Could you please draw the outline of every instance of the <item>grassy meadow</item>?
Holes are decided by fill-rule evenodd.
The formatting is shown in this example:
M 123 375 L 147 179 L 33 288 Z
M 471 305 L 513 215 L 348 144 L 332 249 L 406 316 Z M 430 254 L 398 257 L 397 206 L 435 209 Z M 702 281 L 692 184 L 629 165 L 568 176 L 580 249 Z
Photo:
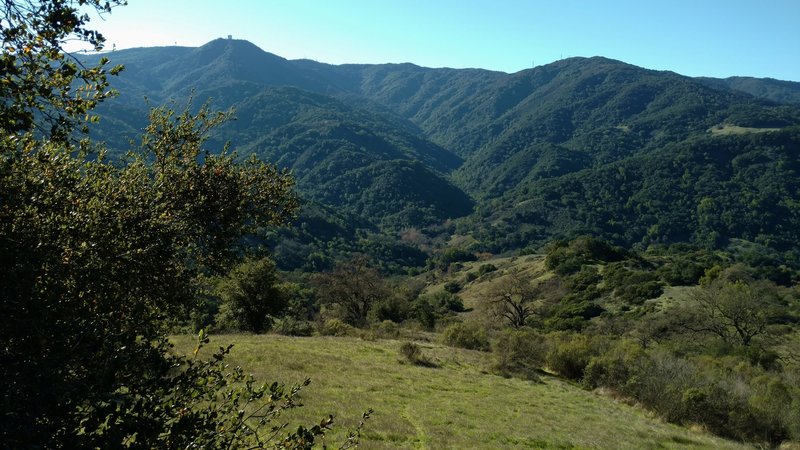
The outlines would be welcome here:
M 370 408 L 375 409 L 363 432 L 362 449 L 403 448 L 435 449 L 446 448 L 617 448 L 624 449 L 749 448 L 744 445 L 714 437 L 706 433 L 665 423 L 643 410 L 550 376 L 543 376 L 540 382 L 502 377 L 491 373 L 491 354 L 442 346 L 436 343 L 417 341 L 424 353 L 437 367 L 421 367 L 404 362 L 399 352 L 402 341 L 331 337 L 289 337 L 273 335 L 221 335 L 214 337 L 206 353 L 220 345 L 235 344 L 230 363 L 239 365 L 262 381 L 279 381 L 292 384 L 311 377 L 312 383 L 301 392 L 304 406 L 282 417 L 291 426 L 313 423 L 329 414 L 336 414 L 336 428 L 327 440 L 329 445 L 338 445 L 347 430 L 356 426 L 363 412 Z M 190 352 L 195 344 L 191 336 L 175 336 L 177 351 Z

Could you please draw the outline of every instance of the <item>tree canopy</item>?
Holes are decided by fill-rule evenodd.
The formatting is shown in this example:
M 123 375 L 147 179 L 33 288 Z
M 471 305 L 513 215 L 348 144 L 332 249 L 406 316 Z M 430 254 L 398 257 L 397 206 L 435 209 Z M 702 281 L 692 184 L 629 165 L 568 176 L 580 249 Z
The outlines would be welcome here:
M 186 316 L 200 298 L 200 278 L 227 270 L 244 252 L 245 237 L 287 222 L 298 206 L 291 175 L 253 158 L 241 162 L 228 150 L 206 151 L 207 132 L 227 117 L 202 106 L 195 114 L 166 107 L 153 109 L 139 145 L 122 162 L 108 163 L 103 148 L 84 139 L 77 148 L 70 136 L 90 119 L 91 108 L 108 96 L 105 65 L 86 69 L 61 50 L 65 40 L 76 38 L 102 49 L 103 37 L 86 27 L 89 19 L 81 7 L 106 12 L 123 1 L 4 1 L 0 6 L 3 42 L 0 99 L 0 313 L 6 322 L 0 331 L 0 375 L 4 383 L 0 444 L 3 448 L 211 448 L 277 445 L 306 449 L 333 419 L 280 436 L 283 427 L 263 429 L 281 410 L 295 406 L 296 389 L 275 384 L 258 386 L 239 369 L 230 370 L 223 361 L 230 348 L 222 348 L 208 361 L 174 354 L 166 337 L 170 319 Z M 208 341 L 202 333 L 195 355 Z

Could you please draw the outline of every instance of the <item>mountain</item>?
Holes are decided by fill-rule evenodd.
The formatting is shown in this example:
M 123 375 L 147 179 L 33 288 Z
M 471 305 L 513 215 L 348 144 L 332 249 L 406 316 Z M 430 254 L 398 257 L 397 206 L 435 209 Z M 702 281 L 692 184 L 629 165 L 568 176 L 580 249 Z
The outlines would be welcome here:
M 424 138 L 415 126 L 395 116 L 365 109 L 319 92 L 340 92 L 338 88 L 313 73 L 307 73 L 284 59 L 262 51 L 246 41 L 218 39 L 196 49 L 187 48 L 121 51 L 117 62 L 125 64 L 128 76 L 118 88 L 129 93 L 102 106 L 99 111 L 105 120 L 92 131 L 98 139 L 105 140 L 118 154 L 127 149 L 128 141 L 144 126 L 148 104 L 143 100 L 146 96 L 152 102 L 192 96 L 195 103 L 207 102 L 217 109 L 233 109 L 235 119 L 220 126 L 211 137 L 209 146 L 219 148 L 231 141 L 240 155 L 255 154 L 295 173 L 299 193 L 306 198 L 339 208 L 388 229 L 426 225 L 470 214 L 473 201 L 447 179 L 447 175 L 463 163 L 461 158 Z M 158 60 L 168 55 L 169 61 Z
M 800 105 L 800 82 L 785 81 L 768 78 L 738 77 L 731 77 L 723 79 L 698 77 L 698 80 L 710 86 L 720 89 L 726 89 L 746 93 L 758 98 L 780 103 Z
M 747 239 L 787 253 L 800 236 L 800 215 L 793 199 L 800 198 L 797 181 L 800 109 L 795 103 L 797 83 L 740 78 L 722 80 L 686 77 L 670 72 L 648 70 L 603 57 L 571 58 L 512 74 L 478 69 L 431 69 L 408 64 L 332 65 L 306 60 L 291 61 L 261 50 L 246 41 L 218 39 L 198 48 L 161 48 L 118 51 L 110 55 L 113 62 L 127 65 L 116 86 L 127 93 L 101 107 L 104 123 L 93 131 L 119 149 L 143 126 L 148 97 L 154 104 L 193 95 L 195 103 L 209 102 L 215 108 L 235 110 L 236 119 L 219 128 L 212 137 L 214 147 L 231 140 L 241 155 L 253 154 L 294 171 L 302 197 L 345 213 L 391 239 L 404 228 L 418 228 L 445 241 L 450 232 L 471 236 L 476 249 L 504 252 L 541 245 L 550 239 L 591 233 L 624 245 L 686 242 L 720 247 L 731 239 Z

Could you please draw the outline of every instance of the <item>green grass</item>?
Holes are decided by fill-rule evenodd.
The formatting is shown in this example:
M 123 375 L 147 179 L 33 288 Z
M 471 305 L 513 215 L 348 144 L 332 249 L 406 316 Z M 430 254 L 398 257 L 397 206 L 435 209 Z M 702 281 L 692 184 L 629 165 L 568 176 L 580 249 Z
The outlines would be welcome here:
M 622 449 L 701 448 L 747 448 L 703 433 L 665 423 L 639 408 L 621 403 L 595 392 L 590 392 L 556 378 L 544 376 L 541 383 L 505 378 L 489 373 L 491 354 L 451 348 L 420 342 L 424 355 L 437 364 L 436 369 L 401 363 L 400 341 L 365 341 L 353 338 L 334 338 L 324 337 L 296 338 L 268 335 L 222 335 L 212 339 L 211 348 L 230 343 L 235 344 L 230 362 L 242 366 L 261 380 L 299 383 L 309 376 L 313 383 L 302 391 L 305 406 L 283 417 L 290 424 L 312 424 L 328 414 L 336 414 L 336 430 L 328 439 L 329 444 L 339 443 L 347 429 L 355 427 L 362 413 L 372 407 L 375 411 L 365 428 L 362 448 L 431 448 L 618 448 Z M 190 352 L 194 344 L 189 336 L 178 336 L 173 339 L 179 351 Z

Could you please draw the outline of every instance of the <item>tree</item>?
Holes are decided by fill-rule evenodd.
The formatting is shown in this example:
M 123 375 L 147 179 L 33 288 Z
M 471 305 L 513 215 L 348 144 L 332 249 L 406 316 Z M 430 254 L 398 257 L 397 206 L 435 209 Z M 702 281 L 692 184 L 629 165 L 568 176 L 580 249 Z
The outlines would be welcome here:
M 75 58 L 61 51 L 67 40 L 84 42 L 94 51 L 103 50 L 105 39 L 101 34 L 87 27 L 90 20 L 87 9 L 102 14 L 110 13 L 113 7 L 126 4 L 124 0 L 5 0 L 0 3 L 0 35 L 3 41 L 0 59 L 0 126 L 6 133 L 24 133 L 34 130 L 55 140 L 65 141 L 70 135 L 74 127 L 85 123 L 85 119 L 97 120 L 89 115 L 96 104 L 113 95 L 106 78 L 106 74 L 117 75 L 122 69 L 121 65 L 108 69 L 108 58 L 102 58 L 98 66 L 86 67 Z
M 714 335 L 731 345 L 750 346 L 757 337 L 769 334 L 769 326 L 777 316 L 778 297 L 775 285 L 767 281 L 730 280 L 724 276 L 697 290 L 692 297 L 692 304 L 679 315 L 679 323 L 684 329 L 694 332 Z
M 274 262 L 268 258 L 248 259 L 238 265 L 218 284 L 217 291 L 222 301 L 221 314 L 228 316 L 233 325 L 238 329 L 259 333 L 270 327 L 271 318 L 283 311 L 287 304 L 287 295 L 280 287 Z
M 356 257 L 347 261 L 337 263 L 331 271 L 316 276 L 314 282 L 317 286 L 320 303 L 328 306 L 335 310 L 342 320 L 353 326 L 366 326 L 369 312 L 376 303 L 390 295 L 389 290 L 376 270 L 368 267 L 365 257 Z
M 494 288 L 489 298 L 491 311 L 494 316 L 498 318 L 503 319 L 513 328 L 520 328 L 526 325 L 529 318 L 537 314 L 537 311 L 533 302 L 536 298 L 537 294 L 536 288 L 532 286 L 529 280 L 525 278 L 519 273 L 514 272 L 507 277 Z
M 262 429 L 282 410 L 296 405 L 297 388 L 285 389 L 277 384 L 258 386 L 239 369 L 229 370 L 223 360 L 230 349 L 222 349 L 207 361 L 175 355 L 166 337 L 168 319 L 182 316 L 195 307 L 201 287 L 198 279 L 224 271 L 241 255 L 246 235 L 286 222 L 298 205 L 291 176 L 253 158 L 241 163 L 226 150 L 214 155 L 204 149 L 205 133 L 226 118 L 202 108 L 196 115 L 164 108 L 153 110 L 140 148 L 131 153 L 126 163 L 112 164 L 81 151 L 77 153 L 68 138 L 101 96 L 95 88 L 105 83 L 103 70 L 74 72 L 59 49 L 71 35 L 100 46 L 101 37 L 83 27 L 89 18 L 77 15 L 76 8 L 84 4 L 107 12 L 115 2 L 53 0 L 36 2 L 2 2 L 3 68 L 0 83 L 0 282 L 0 313 L 5 321 L 0 330 L 0 376 L 4 384 L 0 444 L 4 448 L 217 448 L 264 446 L 284 428 Z M 286 435 L 285 447 L 306 448 L 330 425 L 330 420 Z M 208 340 L 202 334 L 196 354 Z M 52 124 L 47 131 L 39 119 Z

